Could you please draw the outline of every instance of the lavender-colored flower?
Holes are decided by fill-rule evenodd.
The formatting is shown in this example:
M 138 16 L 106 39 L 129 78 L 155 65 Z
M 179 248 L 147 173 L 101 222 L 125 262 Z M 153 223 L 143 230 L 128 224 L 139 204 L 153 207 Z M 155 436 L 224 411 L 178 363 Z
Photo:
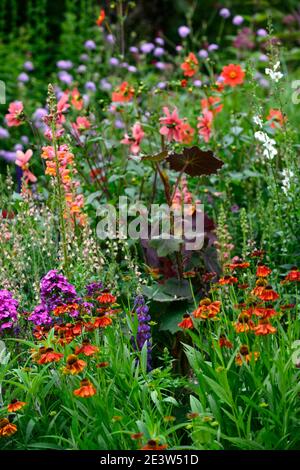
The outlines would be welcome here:
M 165 52 L 165 50 L 161 47 L 157 47 L 154 49 L 154 53 L 153 53 L 155 57 L 159 57 L 163 55 Z
M 0 139 L 4 139 L 9 138 L 10 135 L 9 134 L 8 130 L 2 127 L 0 127 Z
M 0 157 L 4 158 L 7 162 L 14 162 L 16 159 L 16 152 L 3 150 L 0 150 Z
M 190 28 L 187 28 L 189 27 L 183 25 L 178 28 L 178 33 L 181 38 L 186 38 L 190 33 Z
M 80 55 L 80 59 L 82 62 L 86 62 L 90 59 L 89 58 L 88 54 L 84 53 Z
M 160 37 L 156 37 L 155 39 L 155 43 L 161 46 L 163 46 L 165 43 L 164 39 Z
M 193 84 L 195 85 L 193 86 L 200 87 L 202 86 L 202 81 L 198 79 L 196 80 L 194 80 Z
M 213 52 L 219 49 L 219 46 L 217 44 L 213 43 L 208 46 L 208 50 L 209 52 Z
M 95 83 L 91 81 L 89 81 L 85 83 L 85 90 L 93 92 L 96 92 L 96 88 L 97 90 Z
M 0 290 L 0 332 L 8 328 L 10 328 L 16 323 L 18 314 L 17 310 L 19 305 L 17 300 L 14 299 L 9 291 L 5 290 Z
M 81 74 L 86 72 L 87 68 L 86 65 L 82 64 L 78 66 L 77 71 L 77 72 Z
M 56 64 L 58 69 L 64 70 L 68 70 L 72 68 L 73 67 L 73 63 L 69 60 L 59 60 Z
M 109 61 L 110 65 L 114 66 L 118 66 L 119 64 L 119 59 L 114 57 L 111 57 Z
M 87 297 L 94 297 L 100 294 L 100 293 L 103 289 L 103 284 L 100 280 L 100 282 L 94 282 L 87 285 L 86 284 Z
M 141 53 L 142 52 L 144 54 L 148 54 L 152 52 L 154 48 L 155 47 L 153 43 L 145 43 L 140 46 Z
M 208 57 L 208 53 L 205 49 L 201 49 L 200 51 L 199 49 L 198 55 L 199 57 L 204 59 Z
M 42 326 L 49 325 L 53 323 L 53 320 L 46 305 L 42 304 L 37 305 L 34 310 L 28 318 L 28 320 L 32 322 L 37 326 Z
M 238 15 L 234 16 L 234 17 L 232 21 L 233 24 L 237 26 L 241 25 L 244 21 L 244 19 L 241 15 Z
M 151 343 L 151 328 L 149 324 L 151 320 L 151 316 L 149 314 L 149 307 L 145 303 L 144 297 L 142 295 L 138 295 L 135 299 L 134 304 L 134 309 L 138 319 L 138 329 L 136 337 L 131 339 L 134 349 L 141 351 L 146 343 L 147 347 L 147 370 L 149 371 L 152 369 L 151 364 L 151 352 L 152 348 Z
M 128 71 L 131 73 L 135 73 L 137 72 L 137 68 L 135 66 L 131 65 L 128 66 Z
M 266 79 L 263 77 L 259 80 L 259 85 L 260 83 L 261 87 L 265 88 L 269 88 L 270 84 L 270 82 Z
M 115 41 L 116 41 L 114 36 L 112 34 L 108 34 L 105 39 L 106 39 L 106 40 L 108 43 L 113 45 L 114 43 L 115 45 Z
M 27 73 L 23 72 L 20 75 L 19 73 L 18 80 L 19 82 L 23 83 L 27 83 L 29 81 L 29 77 Z
M 34 113 L 33 115 L 33 119 L 36 121 L 42 121 L 43 119 L 48 113 L 47 109 L 43 108 L 37 108 Z
M 157 84 L 157 88 L 161 89 L 165 89 L 166 87 L 166 83 L 164 82 L 158 82 Z
M 103 78 L 105 79 L 101 79 L 100 84 L 101 89 L 105 91 L 107 91 L 111 90 L 112 86 L 107 80 L 107 79 Z
M 32 62 L 30 61 L 26 61 L 23 65 L 23 67 L 26 71 L 31 72 L 34 70 L 34 66 Z
M 264 62 L 268 62 L 269 60 L 268 56 L 265 54 L 260 54 L 259 59 L 259 61 Z
M 96 48 L 96 43 L 92 40 L 87 40 L 84 45 L 87 50 L 95 50 Z
M 139 53 L 139 49 L 137 47 L 133 46 L 132 45 L 129 49 L 129 51 L 133 54 L 137 54 Z
M 125 127 L 125 125 L 123 121 L 119 119 L 116 119 L 115 122 L 115 127 L 118 129 L 124 129 Z
M 232 207 L 231 205 L 231 212 L 234 213 L 238 213 L 240 211 L 240 207 L 236 204 L 235 203 Z
M 14 145 L 14 150 L 17 151 L 23 151 L 24 148 L 22 144 L 18 143 Z
M 257 35 L 257 36 L 261 37 L 265 37 L 268 36 L 268 32 L 265 29 L 261 28 L 259 29 L 258 29 L 256 33 Z
M 126 68 L 127 69 L 129 65 L 127 62 L 123 62 L 119 65 L 123 68 Z
M 28 136 L 24 135 L 22 137 L 21 135 L 21 140 L 24 145 L 28 145 L 29 141 L 29 140 Z
M 255 46 L 254 38 L 252 30 L 250 28 L 244 27 L 239 32 L 233 43 L 234 47 L 238 48 L 239 49 L 253 49 Z
M 42 303 L 47 306 L 48 310 L 52 310 L 61 304 L 74 302 L 77 297 L 77 294 L 74 286 L 70 284 L 66 277 L 61 274 L 59 274 L 57 270 L 50 270 L 42 279 L 40 285 L 40 294 Z
M 68 85 L 71 85 L 73 81 L 73 77 L 67 72 L 66 71 L 62 71 L 58 73 L 58 77 L 60 81 Z
M 229 18 L 231 14 L 229 9 L 225 8 L 222 8 L 221 10 L 220 8 L 219 15 L 225 19 Z
M 84 102 L 84 106 L 87 107 L 90 101 L 90 96 L 88 94 L 84 93 L 82 96 Z
M 184 49 L 183 48 L 181 45 L 177 45 L 176 47 L 176 51 L 179 52 L 180 52 Z
M 165 63 L 158 61 L 157 63 L 156 61 L 155 67 L 160 70 L 164 70 L 165 68 Z

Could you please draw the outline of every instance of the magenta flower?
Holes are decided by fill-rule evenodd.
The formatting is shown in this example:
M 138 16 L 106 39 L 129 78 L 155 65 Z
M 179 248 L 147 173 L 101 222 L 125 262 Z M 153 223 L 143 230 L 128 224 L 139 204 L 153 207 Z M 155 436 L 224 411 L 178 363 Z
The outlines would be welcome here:
M 181 132 L 182 120 L 179 118 L 176 107 L 173 110 L 171 114 L 168 107 L 162 107 L 166 117 L 160 118 L 160 122 L 164 125 L 160 128 L 160 134 L 166 137 L 169 142 L 173 140 L 177 142 L 181 142 Z

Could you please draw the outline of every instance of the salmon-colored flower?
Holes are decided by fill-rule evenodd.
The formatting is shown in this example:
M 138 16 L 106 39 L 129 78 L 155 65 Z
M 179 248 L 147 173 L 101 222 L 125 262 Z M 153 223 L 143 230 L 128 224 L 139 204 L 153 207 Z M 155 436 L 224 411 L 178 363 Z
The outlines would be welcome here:
M 128 82 L 124 81 L 120 86 L 118 86 L 112 94 L 112 101 L 115 102 L 128 102 L 133 98 L 135 91 L 134 89 Z
M 167 445 L 163 445 L 158 443 L 158 441 L 154 440 L 149 440 L 146 445 L 142 446 L 140 450 L 149 450 L 158 451 L 167 449 Z
M 213 113 L 207 109 L 204 109 L 202 115 L 203 116 L 198 117 L 198 121 L 197 128 L 199 129 L 198 133 L 202 136 L 205 142 L 208 142 L 210 138 L 212 130 L 213 117 Z
M 159 119 L 162 126 L 160 129 L 160 134 L 166 137 L 169 142 L 173 140 L 180 143 L 182 138 L 181 133 L 181 128 L 183 121 L 179 118 L 178 113 L 176 108 L 174 108 L 171 114 L 169 110 L 166 106 L 162 108 L 166 116 Z
M 84 102 L 78 89 L 76 88 L 74 88 L 71 93 L 71 103 L 75 109 L 80 111 L 83 107 L 84 106 Z
M 237 278 L 233 276 L 225 275 L 224 277 L 219 279 L 218 284 L 221 285 L 231 285 L 238 282 L 238 280 Z
M 140 150 L 140 144 L 143 139 L 145 135 L 145 134 L 140 123 L 138 122 L 133 125 L 130 135 L 126 133 L 124 137 L 120 142 L 126 145 L 130 145 L 130 149 L 133 154 L 138 154 Z
M 245 262 L 237 261 L 228 265 L 229 269 L 233 271 L 237 269 L 245 269 L 249 267 L 250 265 L 250 263 L 249 262 Z
M 183 320 L 179 323 L 178 324 L 179 327 L 183 329 L 193 329 L 194 325 L 193 326 L 193 322 L 190 316 L 191 315 L 186 314 L 183 316 Z
M 224 84 L 229 86 L 234 87 L 243 83 L 245 74 L 240 65 L 230 64 L 228 65 L 223 67 L 221 75 Z
M 105 11 L 106 10 L 102 9 L 101 8 L 100 13 L 96 21 L 96 24 L 100 27 L 104 21 L 106 17 Z
M 90 121 L 87 118 L 83 117 L 77 117 L 76 122 L 72 124 L 73 129 L 74 129 L 79 132 L 82 132 L 87 130 L 90 129 L 91 125 Z
M 74 354 L 72 354 L 67 357 L 67 364 L 62 371 L 66 374 L 76 375 L 82 372 L 86 366 L 86 362 L 78 358 L 78 356 Z
M 268 301 L 274 301 L 278 299 L 279 297 L 279 296 L 272 288 L 272 286 L 266 286 L 264 290 L 260 294 L 256 294 L 261 300 Z
M 11 402 L 7 407 L 9 413 L 12 413 L 17 411 L 23 408 L 26 404 L 26 402 L 23 402 L 15 399 L 11 401 Z
M 293 267 L 290 272 L 286 275 L 285 280 L 285 281 L 290 282 L 300 282 L 300 271 L 296 268 L 298 267 Z
M 198 61 L 194 53 L 189 53 L 189 54 L 185 59 L 185 61 L 181 64 L 181 68 L 184 72 L 184 76 L 189 77 L 190 77 L 194 76 L 197 71 L 198 67 Z
M 193 140 L 193 136 L 194 138 L 195 131 L 189 123 L 183 121 L 180 128 L 180 134 L 181 142 L 185 144 L 190 144 Z
M 240 348 L 240 350 L 235 359 L 236 364 L 240 366 L 241 366 L 245 363 L 250 363 L 252 360 L 253 357 L 255 362 L 259 359 L 260 353 L 255 351 L 256 352 L 250 352 L 248 346 L 246 345 L 242 345 Z
M 201 99 L 201 103 L 202 111 L 206 110 L 205 109 L 210 111 L 215 115 L 220 112 L 222 111 L 223 105 L 222 103 L 221 105 L 221 100 L 219 97 L 215 96 L 209 96 L 211 97 Z
M 269 121 L 270 125 L 270 127 L 276 129 L 274 128 L 282 127 L 286 119 L 283 115 L 281 111 L 278 109 L 270 109 L 269 113 L 266 119 Z
M 7 418 L 2 418 L 4 419 L 0 419 L 0 437 L 9 437 L 17 432 L 17 426 L 9 421 Z
M 15 160 L 16 165 L 20 167 L 22 169 L 24 178 L 27 183 L 29 182 L 34 183 L 38 180 L 37 179 L 35 175 L 29 170 L 29 162 L 33 154 L 32 150 L 28 149 L 25 153 L 19 150 L 16 153 L 16 162 Z
M 52 348 L 46 348 L 45 352 L 43 353 L 38 361 L 37 360 L 38 364 L 45 364 L 53 362 L 58 362 L 63 356 L 64 355 L 60 353 L 56 353 Z
M 254 329 L 255 335 L 259 335 L 263 336 L 276 333 L 277 329 L 274 327 L 272 325 L 268 320 L 267 318 L 259 320 L 258 324 Z
M 96 394 L 96 389 L 92 383 L 87 379 L 83 379 L 80 383 L 80 388 L 77 389 L 73 391 L 74 396 L 78 396 L 84 398 L 90 397 Z
M 253 310 L 253 314 L 263 319 L 267 319 L 277 315 L 277 312 L 271 307 L 254 307 Z
M 261 263 L 259 263 L 257 268 L 256 275 L 258 277 L 266 277 L 272 272 L 271 269 Z
M 81 346 L 80 347 L 76 347 L 75 352 L 76 355 L 83 354 L 86 356 L 92 356 L 99 352 L 99 348 L 96 346 L 91 345 L 88 340 L 84 340 Z
M 21 125 L 24 120 L 23 108 L 24 110 L 23 103 L 20 101 L 15 101 L 10 104 L 8 110 L 8 114 L 5 116 L 7 124 L 10 127 L 16 127 Z

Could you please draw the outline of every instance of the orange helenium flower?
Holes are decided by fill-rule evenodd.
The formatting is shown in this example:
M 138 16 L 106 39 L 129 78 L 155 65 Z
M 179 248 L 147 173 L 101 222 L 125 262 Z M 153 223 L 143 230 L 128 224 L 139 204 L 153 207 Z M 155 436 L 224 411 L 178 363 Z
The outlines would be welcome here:
M 185 60 L 182 65 L 181 63 L 181 68 L 184 72 L 184 76 L 189 77 L 190 77 L 194 76 L 197 71 L 198 61 L 194 53 L 189 53 L 189 54 L 185 59 Z
M 236 364 L 240 366 L 242 366 L 244 362 L 248 363 L 251 362 L 251 361 L 253 357 L 256 362 L 261 354 L 258 352 L 250 352 L 248 346 L 246 345 L 242 345 L 240 348 L 240 350 L 235 359 Z
M 230 285 L 238 282 L 238 279 L 236 277 L 227 275 L 222 278 L 219 279 L 218 284 L 221 285 Z
M 279 295 L 273 290 L 271 286 L 267 286 L 260 294 L 256 294 L 261 300 L 268 301 L 274 301 L 278 299 L 279 297 Z
M 11 412 L 15 412 L 23 408 L 26 404 L 26 402 L 22 402 L 15 399 L 7 406 L 8 412 L 13 413 Z
M 96 389 L 91 382 L 87 379 L 83 379 L 80 383 L 80 388 L 73 391 L 74 396 L 78 396 L 84 398 L 90 397 L 96 394 Z
M 227 348 L 232 349 L 233 346 L 232 342 L 227 339 L 225 335 L 220 335 L 219 342 L 219 346 L 222 348 Z
M 51 348 L 46 348 L 45 352 L 43 353 L 38 361 L 37 360 L 38 364 L 45 364 L 53 362 L 58 362 L 63 356 L 63 354 L 54 352 L 55 351 Z
M 224 66 L 222 70 L 221 76 L 223 79 L 223 83 L 232 87 L 234 87 L 240 84 L 242 84 L 244 79 L 245 73 L 242 69 L 240 65 L 230 64 L 228 66 Z
M 72 354 L 67 357 L 67 363 L 66 367 L 64 367 L 63 371 L 65 374 L 69 374 L 74 375 L 81 373 L 86 366 L 87 365 L 85 361 L 78 359 L 78 355 Z
M 193 329 L 193 326 L 194 328 L 193 322 L 190 316 L 191 315 L 186 314 L 183 316 L 183 320 L 179 323 L 178 324 L 179 327 L 185 329 Z
M 264 265 L 260 263 L 259 263 L 257 268 L 256 275 L 258 277 L 266 277 L 272 272 L 271 269 Z
M 206 319 L 215 317 L 220 311 L 221 303 L 220 301 L 216 301 L 212 302 L 209 298 L 202 299 L 197 309 L 193 312 L 193 316 L 196 318 Z
M 260 319 L 258 326 L 257 325 L 254 329 L 255 335 L 266 336 L 264 335 L 272 334 L 276 333 L 277 329 L 270 324 L 272 323 L 269 323 L 268 319 L 262 319 L 261 321 Z
M 300 282 L 300 271 L 296 268 L 298 267 L 293 267 L 290 272 L 286 275 L 285 280 L 285 281 L 290 282 Z
M 236 322 L 234 326 L 237 333 L 245 333 L 254 329 L 254 323 L 251 319 L 251 315 L 246 311 L 243 311 L 238 317 L 238 321 Z
M 8 437 L 16 433 L 17 431 L 17 427 L 15 424 L 8 422 L 10 421 L 6 418 L 4 418 L 0 420 L 0 437 Z
M 117 299 L 116 296 L 115 296 L 108 292 L 104 292 L 104 293 L 97 297 L 97 301 L 102 304 L 111 304 L 115 303 Z
M 228 265 L 229 269 L 233 271 L 233 270 L 240 269 L 245 269 L 249 267 L 250 265 L 250 263 L 248 262 L 241 262 L 237 261 L 237 262 L 232 263 Z
M 104 315 L 100 317 L 97 317 L 94 322 L 94 327 L 97 328 L 104 328 L 111 325 L 112 323 L 112 319 L 108 316 Z
M 95 354 L 99 351 L 99 348 L 90 344 L 88 340 L 84 340 L 86 341 L 83 341 L 82 346 L 78 347 L 76 347 L 75 352 L 76 355 L 80 354 L 84 354 L 86 356 L 91 356 Z

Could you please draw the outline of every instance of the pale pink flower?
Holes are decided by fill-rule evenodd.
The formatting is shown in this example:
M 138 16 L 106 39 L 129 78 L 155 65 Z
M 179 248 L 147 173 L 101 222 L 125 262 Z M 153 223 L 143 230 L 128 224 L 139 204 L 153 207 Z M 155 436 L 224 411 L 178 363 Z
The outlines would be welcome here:
M 76 123 L 72 123 L 72 128 L 79 132 L 81 132 L 90 129 L 91 125 L 90 121 L 87 118 L 83 117 L 79 117 L 76 119 Z
M 133 154 L 138 154 L 140 150 L 140 144 L 143 139 L 145 135 L 145 134 L 140 123 L 138 122 L 133 125 L 131 134 L 125 134 L 124 138 L 120 142 L 126 145 L 130 145 L 130 149 Z
M 57 104 L 57 123 L 59 124 L 63 124 L 65 121 L 65 116 L 62 114 L 67 111 L 70 106 L 69 102 L 68 104 L 69 96 L 69 95 L 66 91 L 61 97 Z
M 24 107 L 23 108 L 23 103 L 20 101 L 15 101 L 10 104 L 8 109 L 9 113 L 5 116 L 7 124 L 10 127 L 18 126 L 22 124 L 23 121 L 21 117 Z
M 29 162 L 33 154 L 32 150 L 30 149 L 25 152 L 25 153 L 19 150 L 16 153 L 16 162 L 15 160 L 16 165 L 20 167 L 22 169 L 25 180 L 28 184 L 28 182 L 35 183 L 37 180 L 36 176 L 30 171 L 29 170 Z
M 166 116 L 159 119 L 163 125 L 160 129 L 160 134 L 166 137 L 168 141 L 174 140 L 177 142 L 181 142 L 182 138 L 181 131 L 183 121 L 179 118 L 176 107 L 173 110 L 171 114 L 167 106 L 162 108 Z
M 204 109 L 202 114 L 203 115 L 198 118 L 198 122 L 197 127 L 199 129 L 199 133 L 203 138 L 205 142 L 208 142 L 210 138 L 212 130 L 213 114 L 212 112 L 207 109 Z

